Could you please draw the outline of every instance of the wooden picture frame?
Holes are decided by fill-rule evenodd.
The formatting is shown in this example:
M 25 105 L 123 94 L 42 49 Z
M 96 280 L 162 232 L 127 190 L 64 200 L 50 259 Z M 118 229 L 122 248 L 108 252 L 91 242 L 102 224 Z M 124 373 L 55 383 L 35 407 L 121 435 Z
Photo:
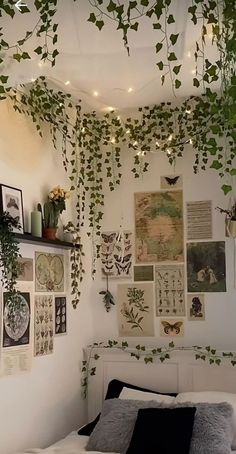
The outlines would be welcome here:
M 17 217 L 20 224 L 20 228 L 13 228 L 13 232 L 18 233 L 24 233 L 24 222 L 23 203 L 22 190 L 9 186 L 0 183 L 0 213 L 7 212 L 14 218 Z

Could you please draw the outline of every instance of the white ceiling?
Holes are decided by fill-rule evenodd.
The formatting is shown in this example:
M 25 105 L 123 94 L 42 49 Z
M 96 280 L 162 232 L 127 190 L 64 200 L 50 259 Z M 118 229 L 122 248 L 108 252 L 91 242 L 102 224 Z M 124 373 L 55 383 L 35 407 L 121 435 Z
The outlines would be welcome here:
M 58 0 L 58 10 L 55 21 L 59 23 L 58 33 L 59 39 L 57 46 L 60 54 L 57 58 L 55 67 L 51 68 L 48 63 L 42 65 L 37 55 L 30 61 L 25 61 L 19 64 L 9 59 L 7 63 L 11 83 L 15 85 L 26 82 L 41 75 L 46 75 L 60 86 L 69 91 L 77 98 L 81 98 L 91 107 L 100 110 L 106 110 L 109 105 L 119 110 L 157 103 L 173 97 L 169 81 L 161 87 L 160 74 L 155 62 L 164 58 L 164 52 L 156 55 L 155 46 L 160 32 L 152 29 L 150 20 L 146 18 L 141 20 L 138 32 L 132 31 L 129 38 L 130 50 L 130 57 L 124 48 L 121 31 L 120 33 L 110 21 L 100 32 L 93 24 L 87 21 L 91 8 L 88 0 Z M 183 66 L 182 77 L 182 87 L 178 91 L 178 96 L 186 96 L 199 93 L 192 85 L 193 71 L 195 67 L 194 56 L 195 41 L 200 37 L 200 29 L 193 25 L 186 13 L 188 5 L 192 0 L 175 0 L 173 12 L 177 22 L 171 26 L 171 33 L 180 33 L 177 55 Z M 1 24 L 7 32 L 8 42 L 13 43 L 24 35 L 26 31 L 32 29 L 36 21 L 37 16 L 33 13 L 22 15 L 18 13 L 14 20 L 7 18 Z M 29 51 L 41 44 L 40 39 L 35 37 L 28 47 Z M 210 58 L 214 57 L 215 51 L 212 47 L 210 39 L 207 39 L 207 48 Z M 99 96 L 95 97 L 92 92 L 98 91 Z M 29 8 L 31 0 L 25 0 Z M 70 81 L 70 85 L 64 85 L 66 81 Z M 134 91 L 128 93 L 130 86 Z

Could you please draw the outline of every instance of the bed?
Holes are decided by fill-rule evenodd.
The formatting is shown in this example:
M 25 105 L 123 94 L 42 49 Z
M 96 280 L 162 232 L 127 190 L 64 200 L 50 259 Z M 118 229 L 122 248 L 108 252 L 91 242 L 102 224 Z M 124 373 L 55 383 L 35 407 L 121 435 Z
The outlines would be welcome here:
M 96 371 L 95 375 L 90 377 L 88 383 L 88 417 L 89 421 L 93 420 L 101 410 L 108 385 L 114 378 L 158 393 L 178 394 L 177 398 L 172 397 L 180 401 L 175 405 L 185 407 L 181 402 L 181 396 L 186 394 L 187 400 L 182 399 L 183 403 L 189 401 L 189 396 L 195 407 L 210 405 L 198 402 L 211 402 L 211 406 L 222 405 L 218 402 L 229 402 L 235 410 L 235 414 L 231 419 L 236 417 L 236 368 L 232 367 L 227 359 L 219 366 L 197 361 L 191 351 L 183 351 L 175 352 L 167 362 L 161 363 L 146 364 L 142 357 L 138 361 L 128 353 L 113 348 L 109 349 L 96 348 L 91 356 L 99 355 L 99 359 L 90 364 L 91 369 L 95 363 Z M 56 453 L 73 454 L 81 454 L 87 452 L 91 454 L 105 452 L 112 454 L 118 451 L 98 450 L 85 450 L 90 437 L 85 435 L 80 435 L 76 432 L 72 432 L 64 439 L 45 449 L 30 449 L 23 454 L 32 453 L 52 454 Z M 215 454 L 221 454 L 236 453 L 236 437 L 229 450 L 211 451 Z M 206 399 L 194 400 L 194 394 L 203 395 L 208 392 L 211 397 Z M 126 396 L 124 387 L 123 403 L 118 405 L 134 405 L 133 403 L 129 404 L 127 399 L 133 399 Z M 123 399 L 111 398 L 109 405 L 112 405 Z M 223 395 L 222 400 L 217 397 L 219 393 L 228 393 Z M 139 395 L 134 395 L 134 402 L 139 399 Z M 158 414 L 160 406 L 158 402 L 156 411 Z M 147 406 L 145 402 L 143 411 L 147 411 Z M 197 449 L 197 454 L 206 453 Z M 221 432 L 227 432 L 227 430 L 222 427 Z M 127 408 L 121 410 L 126 414 Z M 230 401 L 226 400 L 230 395 Z M 111 438 L 107 434 L 106 438 Z

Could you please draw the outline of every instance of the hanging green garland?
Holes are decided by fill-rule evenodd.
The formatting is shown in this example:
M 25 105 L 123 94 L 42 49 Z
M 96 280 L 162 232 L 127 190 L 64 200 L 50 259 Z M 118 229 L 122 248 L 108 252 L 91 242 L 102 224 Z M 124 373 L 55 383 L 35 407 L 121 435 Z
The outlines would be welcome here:
M 225 194 L 232 190 L 231 180 L 236 174 L 235 156 L 236 134 L 236 28 L 236 5 L 230 0 L 193 0 L 187 12 L 194 25 L 201 23 L 201 34 L 195 49 L 196 73 L 193 79 L 193 85 L 197 87 L 201 85 L 204 93 L 203 97 L 191 97 L 179 105 L 167 102 L 156 106 L 140 108 L 136 118 L 125 118 L 121 121 L 115 111 L 103 116 L 95 113 L 82 113 L 80 102 L 73 102 L 71 95 L 55 89 L 42 77 L 32 84 L 15 89 L 8 86 L 8 76 L 0 75 L 0 99 L 10 98 L 16 111 L 29 115 L 35 124 L 39 134 L 43 134 L 42 125 L 48 124 L 55 149 L 61 149 L 64 166 L 71 181 L 71 189 L 77 192 L 76 210 L 77 214 L 76 228 L 79 233 L 85 222 L 85 213 L 88 208 L 88 234 L 92 239 L 93 249 L 93 261 L 92 276 L 95 272 L 96 260 L 99 256 L 101 223 L 103 215 L 104 195 L 107 183 L 112 192 L 120 183 L 122 175 L 121 147 L 126 146 L 133 151 L 134 165 L 131 171 L 136 179 L 148 169 L 149 152 L 163 151 L 172 165 L 185 151 L 185 145 L 191 143 L 195 152 L 194 172 L 210 167 L 216 170 L 224 181 L 222 187 Z M 155 47 L 155 53 L 165 50 L 165 58 L 157 63 L 157 68 L 161 71 L 163 84 L 169 76 L 174 93 L 181 85 L 181 65 L 177 64 L 176 47 L 180 35 L 174 34 L 172 28 L 175 21 L 171 0 L 151 0 L 128 1 L 123 4 L 119 1 L 89 0 L 92 11 L 88 20 L 100 30 L 110 19 L 122 31 L 124 44 L 129 53 L 128 35 L 129 31 L 138 31 L 140 20 L 145 18 L 150 21 L 152 29 L 157 30 L 158 40 Z M 58 25 L 53 21 L 57 8 L 57 0 L 35 0 L 33 4 L 38 15 L 38 20 L 34 28 L 14 44 L 4 41 L 4 29 L 0 29 L 0 63 L 3 67 L 9 55 L 19 62 L 32 57 L 24 50 L 24 45 L 36 34 L 42 38 L 45 43 L 33 50 L 43 61 L 49 60 L 53 66 L 58 53 L 56 46 Z M 82 280 L 84 271 L 82 264 L 82 249 L 78 250 L 74 261 L 72 279 L 74 297 L 73 304 L 75 308 L 79 299 L 79 290 L 74 283 Z M 218 53 L 218 59 L 212 63 L 205 57 L 206 37 L 210 25 L 212 34 L 212 44 L 216 46 Z M 16 19 L 14 0 L 7 3 L 0 4 L 0 17 L 6 15 Z M 210 83 L 220 81 L 220 92 L 215 94 L 210 87 Z M 29 13 L 29 8 L 23 7 L 20 13 Z M 102 170 L 106 168 L 106 177 Z M 78 8 L 80 2 L 75 2 Z

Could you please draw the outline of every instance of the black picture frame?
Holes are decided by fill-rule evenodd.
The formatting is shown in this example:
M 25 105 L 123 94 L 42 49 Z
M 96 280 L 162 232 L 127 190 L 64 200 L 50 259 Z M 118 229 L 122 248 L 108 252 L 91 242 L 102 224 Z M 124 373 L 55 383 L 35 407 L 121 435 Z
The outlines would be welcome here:
M 20 189 L 3 184 L 0 184 L 0 213 L 7 212 L 14 218 L 19 216 L 20 229 L 13 228 L 13 232 L 18 233 L 24 233 L 24 220 L 23 201 L 22 190 Z

